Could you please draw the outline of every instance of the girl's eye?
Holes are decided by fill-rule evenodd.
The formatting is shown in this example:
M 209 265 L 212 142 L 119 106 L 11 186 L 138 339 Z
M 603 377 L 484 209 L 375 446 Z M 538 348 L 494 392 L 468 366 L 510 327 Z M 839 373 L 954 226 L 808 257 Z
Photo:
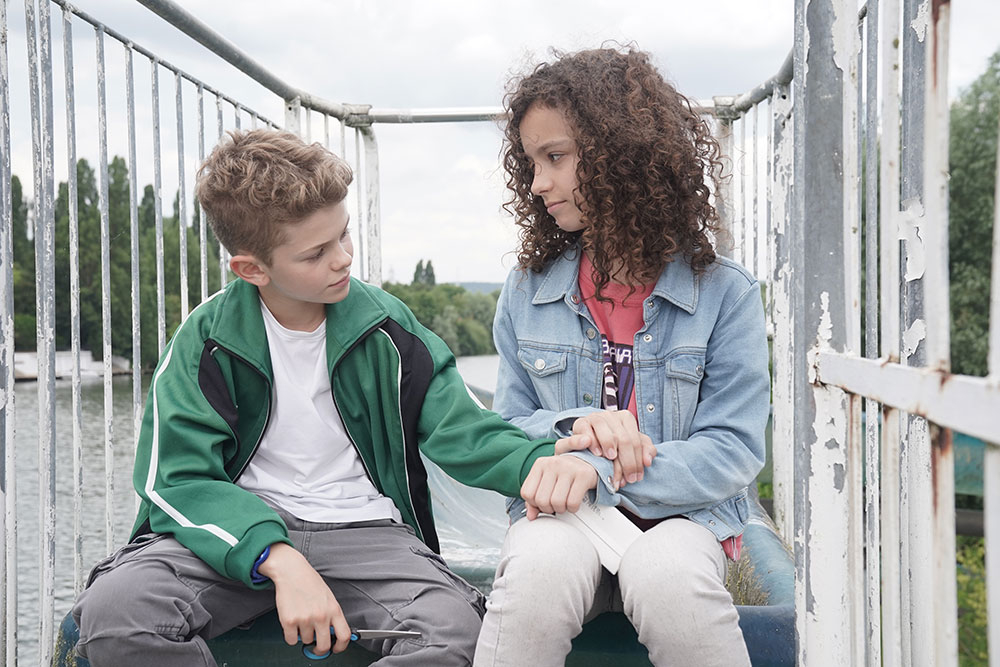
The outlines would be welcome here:
M 307 257 L 306 261 L 313 262 L 317 261 L 323 256 L 325 249 L 321 248 L 318 252 L 311 256 Z
M 550 161 L 554 162 L 558 162 L 565 154 L 559 153 L 550 153 L 549 156 Z
M 345 228 L 345 229 L 341 237 L 341 241 L 347 239 L 350 235 L 350 228 Z

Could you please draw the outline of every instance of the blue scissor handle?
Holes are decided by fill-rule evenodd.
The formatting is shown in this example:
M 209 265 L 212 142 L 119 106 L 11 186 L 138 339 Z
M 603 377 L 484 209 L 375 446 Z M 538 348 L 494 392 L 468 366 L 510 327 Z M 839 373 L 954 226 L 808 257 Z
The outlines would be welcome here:
M 314 645 L 314 644 L 308 644 L 303 646 L 303 653 L 309 660 L 323 660 L 327 658 L 331 655 L 331 651 L 321 654 L 314 653 L 311 649 Z M 351 633 L 351 641 L 357 641 L 359 637 L 356 633 Z M 335 639 L 334 628 L 331 626 L 332 639 Z

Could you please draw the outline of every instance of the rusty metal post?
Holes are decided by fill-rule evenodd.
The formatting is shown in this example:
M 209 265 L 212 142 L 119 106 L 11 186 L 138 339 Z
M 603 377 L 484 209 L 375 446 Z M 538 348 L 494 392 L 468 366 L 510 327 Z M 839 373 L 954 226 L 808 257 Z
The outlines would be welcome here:
M 792 218 L 792 307 L 796 345 L 793 350 L 795 427 L 795 498 L 796 624 L 799 664 L 810 665 L 836 660 L 859 665 L 864 656 L 859 654 L 863 595 L 850 593 L 860 578 L 858 527 L 853 525 L 851 507 L 861 499 L 850 474 L 849 447 L 857 445 L 856 426 L 849 423 L 857 405 L 841 389 L 817 383 L 815 364 L 820 351 L 849 352 L 857 330 L 852 299 L 857 276 L 848 276 L 857 223 L 857 104 L 857 8 L 850 0 L 799 0 L 795 3 L 794 98 L 795 167 Z
M 925 215 L 926 278 L 924 295 L 927 312 L 936 315 L 927 322 L 927 366 L 946 375 L 950 372 L 950 313 L 948 251 L 949 108 L 947 91 L 950 17 L 950 5 L 947 1 L 935 0 L 927 3 L 929 23 L 926 38 L 926 56 L 923 190 Z M 951 430 L 944 426 L 935 426 L 931 431 L 932 518 L 931 537 L 932 626 L 926 630 L 934 636 L 933 652 L 930 665 L 957 665 L 958 657 L 954 483 L 954 457 Z M 914 634 L 924 631 L 922 627 L 914 625 Z

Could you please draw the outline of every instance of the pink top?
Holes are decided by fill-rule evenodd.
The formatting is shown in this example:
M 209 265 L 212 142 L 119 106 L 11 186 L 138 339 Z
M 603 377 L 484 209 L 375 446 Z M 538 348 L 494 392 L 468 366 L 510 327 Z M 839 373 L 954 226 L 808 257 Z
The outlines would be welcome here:
M 626 407 L 638 419 L 634 386 L 633 350 L 635 335 L 644 326 L 643 303 L 651 294 L 656 283 L 637 287 L 630 295 L 631 287 L 610 282 L 601 293 L 612 301 L 597 300 L 593 273 L 593 265 L 586 253 L 581 253 L 581 258 L 578 282 L 581 295 L 601 335 L 601 341 L 604 358 L 604 380 L 601 407 L 608 410 L 617 410 Z M 727 556 L 734 561 L 739 559 L 742 541 L 742 536 L 734 536 L 722 541 L 722 546 Z M 623 509 L 625 514 L 643 530 L 647 530 L 660 521 L 643 519 Z

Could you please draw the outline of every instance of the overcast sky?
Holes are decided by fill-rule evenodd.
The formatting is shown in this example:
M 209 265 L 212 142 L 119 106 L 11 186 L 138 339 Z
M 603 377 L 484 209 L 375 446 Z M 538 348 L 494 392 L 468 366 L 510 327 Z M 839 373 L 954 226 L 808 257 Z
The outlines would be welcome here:
M 291 85 L 334 102 L 367 103 L 376 107 L 407 108 L 498 105 L 510 75 L 547 56 L 550 47 L 572 50 L 597 46 L 606 40 L 632 42 L 653 54 L 656 63 L 684 94 L 696 99 L 744 92 L 776 73 L 792 44 L 793 3 L 789 0 L 635 0 L 620 2 L 593 0 L 509 1 L 299 0 L 243 0 L 238 4 L 211 0 L 182 0 L 178 3 Z M 505 194 L 497 157 L 501 135 L 495 123 L 375 126 L 381 155 L 383 278 L 409 281 L 418 259 L 432 260 L 439 281 L 501 281 L 512 263 L 513 223 L 499 208 Z M 175 65 L 280 123 L 284 115 L 281 101 L 132 0 L 74 0 L 74 5 Z M 950 88 L 955 92 L 984 70 L 987 56 L 999 47 L 1000 3 L 995 0 L 954 0 Z M 24 16 L 19 2 L 8 5 L 13 169 L 25 182 L 31 179 L 29 109 L 25 86 Z M 74 19 L 74 56 L 79 154 L 97 163 L 93 29 Z M 122 46 L 107 40 L 109 153 L 127 155 Z M 160 72 L 164 207 L 168 211 L 178 181 L 173 78 Z M 140 154 L 151 154 L 149 62 L 137 55 L 134 66 Z M 185 87 L 185 172 L 197 166 L 194 88 Z M 54 15 L 55 98 L 57 138 L 63 125 L 61 19 Z M 210 119 L 207 143 L 214 143 L 214 100 L 205 100 Z M 139 165 L 139 184 L 153 182 L 152 167 Z M 65 180 L 65 158 L 57 156 L 56 179 Z M 313 123 L 313 140 L 324 140 L 319 120 Z

